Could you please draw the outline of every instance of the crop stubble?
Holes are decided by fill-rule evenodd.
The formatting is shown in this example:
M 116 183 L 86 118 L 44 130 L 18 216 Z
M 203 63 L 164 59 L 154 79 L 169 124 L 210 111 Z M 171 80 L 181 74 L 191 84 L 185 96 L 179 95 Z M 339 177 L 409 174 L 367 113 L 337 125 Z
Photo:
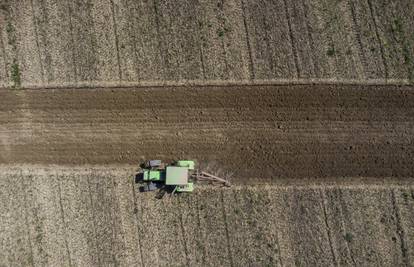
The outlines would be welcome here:
M 410 264 L 413 259 L 413 188 L 409 185 L 400 186 L 390 181 L 373 185 L 361 185 L 357 183 L 346 185 L 292 186 L 288 185 L 236 186 L 230 189 L 206 187 L 198 187 L 194 194 L 156 199 L 154 193 L 141 193 L 133 182 L 133 169 L 116 167 L 81 167 L 1 166 L 0 195 L 2 200 L 1 263 L 7 265 L 24 262 L 30 264 L 82 265 L 87 264 L 154 265 L 193 265 L 205 266 L 250 264 L 273 265 L 311 264 L 320 265 L 344 264 L 375 265 L 393 265 Z
M 18 67 L 22 87 L 33 86 L 95 84 L 150 81 L 154 82 L 190 80 L 254 80 L 312 78 L 339 79 L 412 79 L 414 68 L 412 49 L 413 37 L 409 30 L 413 24 L 412 5 L 410 1 L 351 0 L 345 1 L 254 1 L 201 1 L 197 4 L 193 1 L 131 1 L 127 0 L 89 1 L 26 0 L 22 1 L 5 1 L 0 10 L 0 20 L 5 27 L 1 27 L 0 76 L 2 88 L 14 85 L 13 69 Z

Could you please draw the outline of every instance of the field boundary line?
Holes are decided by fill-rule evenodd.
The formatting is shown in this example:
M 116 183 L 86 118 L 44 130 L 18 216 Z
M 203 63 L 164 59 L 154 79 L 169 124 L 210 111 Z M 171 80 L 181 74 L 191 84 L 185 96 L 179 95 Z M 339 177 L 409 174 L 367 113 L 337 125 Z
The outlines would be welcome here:
M 186 87 L 195 86 L 199 87 L 232 86 L 259 86 L 272 85 L 276 86 L 293 85 L 353 85 L 368 86 L 372 85 L 376 86 L 385 85 L 409 85 L 414 86 L 414 81 L 407 79 L 367 79 L 363 80 L 359 79 L 327 79 L 311 78 L 309 79 L 281 79 L 249 80 L 193 80 L 171 81 L 153 81 L 131 82 L 122 81 L 120 82 L 114 82 L 110 81 L 106 82 L 80 82 L 75 84 L 71 83 L 50 83 L 46 85 L 34 83 L 32 84 L 26 84 L 18 89 L 13 88 L 11 83 L 0 83 L 0 90 L 13 89 L 17 91 L 19 90 L 42 89 L 85 89 L 138 88 L 171 87 Z

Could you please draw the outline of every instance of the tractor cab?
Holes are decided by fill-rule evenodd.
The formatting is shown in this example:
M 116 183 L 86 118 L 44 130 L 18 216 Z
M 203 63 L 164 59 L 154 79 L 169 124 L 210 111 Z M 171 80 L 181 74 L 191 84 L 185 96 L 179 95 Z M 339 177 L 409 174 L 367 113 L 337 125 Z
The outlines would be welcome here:
M 143 191 L 152 191 L 165 186 L 166 187 L 172 190 L 172 192 L 193 192 L 193 182 L 190 181 L 191 171 L 193 171 L 195 165 L 194 161 L 184 160 L 178 161 L 168 166 L 163 165 L 160 160 L 152 160 L 147 162 L 142 170 L 142 182 L 144 183 L 143 188 L 142 186 Z
M 177 166 L 178 164 L 175 166 L 170 166 L 166 167 L 166 179 L 165 184 L 168 186 L 175 186 L 174 191 L 179 192 L 192 192 L 193 190 L 193 183 L 189 181 L 189 167 L 185 166 Z M 195 166 L 193 162 L 191 166 Z

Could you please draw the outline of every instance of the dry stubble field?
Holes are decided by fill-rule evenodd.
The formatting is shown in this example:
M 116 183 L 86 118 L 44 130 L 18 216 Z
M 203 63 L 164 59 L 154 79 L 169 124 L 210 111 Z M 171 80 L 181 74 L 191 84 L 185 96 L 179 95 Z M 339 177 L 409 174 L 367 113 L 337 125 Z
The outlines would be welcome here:
M 139 193 L 133 180 L 133 167 L 75 167 L 70 168 L 33 166 L 1 168 L 0 183 L 0 230 L 0 257 L 2 265 L 99 266 L 117 265 L 126 266 L 247 266 L 251 265 L 268 266 L 283 266 L 302 265 L 324 266 L 341 265 L 402 266 L 412 264 L 414 257 L 413 243 L 414 237 L 414 188 L 408 184 L 389 181 L 368 186 L 350 183 L 339 186 L 313 185 L 298 182 L 288 185 L 246 186 L 235 186 L 229 189 L 201 187 L 193 194 L 158 200 L 153 193 Z
M 231 0 L 227 1 L 192 1 L 143 1 L 121 0 L 96 1 L 26 0 L 19 1 L 3 0 L 0 6 L 1 37 L 0 42 L 0 80 L 2 87 L 78 86 L 135 83 L 163 83 L 169 81 L 197 80 L 201 81 L 222 80 L 227 81 L 289 79 L 331 79 L 335 80 L 352 79 L 363 81 L 372 79 L 389 80 L 409 80 L 413 78 L 414 68 L 413 43 L 414 3 L 410 0 L 399 1 L 395 0 L 291 1 L 284 0 L 264 1 Z

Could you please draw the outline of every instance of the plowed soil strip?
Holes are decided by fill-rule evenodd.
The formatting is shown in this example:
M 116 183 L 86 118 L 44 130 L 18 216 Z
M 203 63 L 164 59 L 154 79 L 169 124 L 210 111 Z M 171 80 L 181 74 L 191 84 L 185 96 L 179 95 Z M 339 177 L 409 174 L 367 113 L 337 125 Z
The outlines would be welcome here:
M 218 169 L 224 174 L 232 172 L 237 179 L 269 181 L 280 178 L 371 177 L 377 178 L 414 176 L 414 149 L 412 145 L 414 136 L 414 90 L 411 86 L 373 85 L 367 86 L 337 85 L 258 85 L 254 86 L 193 86 L 141 88 L 42 90 L 0 90 L 0 164 L 55 164 L 68 165 L 91 164 L 136 164 L 142 159 L 159 158 L 165 160 L 180 158 L 196 159 L 204 167 Z

